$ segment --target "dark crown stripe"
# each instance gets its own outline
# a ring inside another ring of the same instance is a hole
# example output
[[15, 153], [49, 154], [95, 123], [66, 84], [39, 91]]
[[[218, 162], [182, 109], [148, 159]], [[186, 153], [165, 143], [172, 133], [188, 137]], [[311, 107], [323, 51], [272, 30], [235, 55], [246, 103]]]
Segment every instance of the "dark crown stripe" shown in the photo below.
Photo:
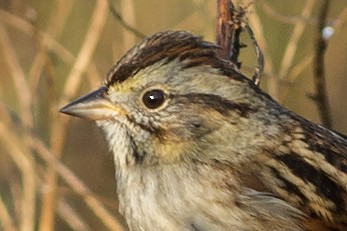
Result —
[[159, 61], [166, 59], [169, 61], [178, 58], [182, 60], [196, 56], [199, 56], [199, 53], [209, 53], [210, 57], [215, 57], [215, 51], [213, 51], [219, 47], [211, 43], [205, 42], [199, 37], [194, 36], [186, 32], [181, 31], [175, 32], [169, 31], [171, 32], [158, 33], [146, 39], [132, 49], [118, 62], [110, 73], [107, 79], [107, 85], [111, 85], [115, 82], [122, 82], [133, 75], [141, 69], [145, 68]]
[[204, 65], [209, 65], [215, 68], [218, 68], [225, 74], [236, 79], [244, 81], [246, 79], [238, 73], [230, 62], [220, 59], [217, 54], [218, 46], [209, 42], [203, 41], [201, 37], [198, 37], [186, 32], [180, 31], [170, 31], [168, 32], [158, 33], [146, 39], [132, 49], [115, 65], [109, 73], [106, 81], [106, 85], [109, 86], [116, 82], [120, 83], [133, 76], [140, 70], [145, 68], [155, 63], [163, 60], [170, 61], [177, 58], [181, 61], [184, 61], [183, 68], [189, 68]]

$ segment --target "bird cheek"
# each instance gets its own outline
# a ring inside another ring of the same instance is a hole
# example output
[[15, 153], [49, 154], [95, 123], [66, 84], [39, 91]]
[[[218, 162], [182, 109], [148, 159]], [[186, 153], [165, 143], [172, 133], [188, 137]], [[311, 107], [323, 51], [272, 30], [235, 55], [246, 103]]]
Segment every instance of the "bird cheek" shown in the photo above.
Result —
[[179, 161], [187, 152], [188, 154], [190, 149], [194, 143], [193, 141], [183, 137], [185, 134], [181, 136], [178, 134], [182, 134], [180, 129], [175, 128], [177, 129], [173, 129], [165, 130], [166, 131], [161, 130], [162, 133], [154, 139], [152, 140], [152, 144], [155, 151], [155, 154], [161, 162], [169, 163], [173, 163]]

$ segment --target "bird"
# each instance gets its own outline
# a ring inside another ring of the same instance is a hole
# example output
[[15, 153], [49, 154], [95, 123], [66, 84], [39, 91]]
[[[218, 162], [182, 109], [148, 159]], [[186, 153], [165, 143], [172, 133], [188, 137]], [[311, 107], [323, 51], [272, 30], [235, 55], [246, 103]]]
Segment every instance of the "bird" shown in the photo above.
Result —
[[216, 45], [186, 31], [167, 31], [157, 33], [145, 39], [126, 53], [110, 70], [100, 88], [67, 104], [60, 111], [66, 114], [95, 121], [104, 133], [110, 151], [114, 157], [116, 188], [120, 211], [132, 231], [154, 231], [158, 230], [179, 231], [224, 231], [229, 230], [252, 231], [278, 230], [284, 231], [347, 230], [347, 141], [346, 136], [309, 121], [282, 106], [249, 79], [230, 61], [219, 57], [218, 52], [221, 48]]

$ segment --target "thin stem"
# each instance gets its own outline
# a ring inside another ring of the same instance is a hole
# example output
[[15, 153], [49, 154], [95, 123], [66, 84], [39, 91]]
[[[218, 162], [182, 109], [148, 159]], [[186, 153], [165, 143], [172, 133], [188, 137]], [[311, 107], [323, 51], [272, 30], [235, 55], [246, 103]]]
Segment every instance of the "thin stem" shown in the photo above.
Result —
[[282, 22], [288, 24], [296, 24], [300, 21], [304, 21], [304, 22], [313, 24], [314, 22], [314, 20], [307, 17], [302, 16], [291, 16], [283, 15], [282, 13], [278, 13], [266, 0], [257, 0], [257, 1], [262, 8], [264, 12], [267, 15], [272, 18], [278, 20], [276, 21]]
[[123, 18], [119, 12], [115, 9], [114, 5], [113, 5], [111, 0], [107, 0], [109, 1], [109, 8], [113, 17], [117, 19], [120, 24], [127, 30], [131, 32], [138, 37], [143, 39], [144, 38], [147, 36], [143, 33], [139, 31], [135, 28], [129, 25]]
[[28, 82], [27, 82], [24, 71], [20, 65], [20, 64], [10, 38], [9, 37], [4, 24], [0, 21], [0, 46], [2, 47], [3, 55], [5, 61], [8, 67], [15, 85], [18, 100], [19, 104], [20, 112], [26, 127], [32, 127], [33, 120], [31, 110], [32, 96], [29, 90]]
[[[135, 24], [135, 20], [134, 5], [133, 0], [122, 0], [124, 1], [120, 1], [122, 15], [124, 15], [124, 18], [133, 28]], [[123, 27], [123, 48], [125, 52], [129, 50], [129, 49], [133, 47], [136, 41], [136, 34], [134, 34], [131, 30], [130, 32], [127, 28]]]
[[[14, 84], [20, 108], [21, 118], [26, 128], [31, 128], [33, 123], [33, 119], [31, 111], [32, 96], [29, 90], [27, 81], [23, 70], [21, 67], [14, 48], [3, 23], [0, 22], [0, 42], [2, 46], [6, 63], [10, 71]], [[11, 156], [21, 172], [23, 181], [23, 185], [20, 217], [21, 215], [20, 230], [30, 231], [34, 229], [35, 214], [36, 206], [36, 184], [35, 179], [33, 176], [35, 162], [29, 151], [28, 151], [21, 155], [21, 150], [17, 147], [13, 147], [13, 150], [9, 149], [12, 155]], [[9, 134], [0, 134], [3, 135], [3, 140], [7, 140]], [[11, 144], [5, 144], [7, 148]], [[18, 157], [17, 155], [13, 153], [18, 153]]]
[[14, 223], [2, 198], [0, 193], [0, 224], [1, 224], [4, 231], [15, 231], [16, 229], [14, 225]]
[[[305, 28], [306, 26], [306, 22], [302, 21], [298, 21], [295, 25], [293, 31], [293, 32], [288, 42], [281, 64], [279, 73], [279, 77], [282, 81], [286, 76], [288, 72], [288, 71], [292, 65], [298, 47], [298, 42], [302, 36]], [[301, 16], [305, 18], [309, 17], [311, 14], [316, 1], [314, 0], [308, 0], [305, 6], [302, 11]]]
[[2, 123], [0, 123], [0, 140], [4, 146], [2, 146], [7, 152], [15, 164], [21, 172], [22, 180], [22, 194], [21, 192], [22, 199], [20, 203], [20, 226], [19, 230], [24, 231], [29, 231], [34, 230], [35, 213], [36, 195], [35, 165], [33, 164], [31, 153], [23, 143], [17, 142], [18, 138]]
[[[68, 99], [74, 95], [80, 85], [82, 75], [85, 71], [90, 63], [91, 59], [102, 33], [108, 15], [107, 4], [107, 0], [98, 0], [93, 13], [90, 26], [77, 58], [68, 77], [67, 78], [62, 97], [59, 101], [58, 105], [62, 105], [66, 103]], [[40, 230], [45, 231], [53, 229], [53, 221], [56, 204], [56, 193], [57, 178], [55, 170], [51, 165], [47, 170], [46, 177], [46, 182], [50, 190], [46, 193], [43, 199], [43, 203], [41, 215], [45, 218], [42, 218], [43, 223], [41, 223]], [[57, 109], [55, 106], [51, 108], [53, 117], [52, 122], [52, 130], [50, 143], [53, 151], [59, 159], [63, 147], [68, 119], [68, 118], [57, 113]]]
[[28, 76], [31, 92], [36, 92], [40, 77], [42, 72], [46, 65], [48, 61], [48, 53], [54, 45], [54, 39], [58, 37], [65, 28], [67, 19], [71, 12], [74, 1], [70, 1], [58, 0], [55, 8], [50, 18], [46, 32], [46, 34], [50, 35], [49, 37], [42, 33], [38, 33], [38, 51], [36, 55], [33, 60]]
[[[274, 65], [270, 55], [266, 55], [265, 57], [264, 55], [264, 61], [265, 65], [264, 67], [265, 73], [268, 73], [269, 77], [268, 82], [268, 86], [267, 86], [269, 93], [273, 98], [278, 99], [279, 97], [279, 80], [277, 76], [275, 75], [274, 70]], [[260, 22], [260, 19], [254, 8], [253, 13], [249, 15], [249, 20], [258, 43], [259, 43], [260, 48], [261, 47], [264, 54], [268, 54], [268, 46], [265, 37], [262, 25]]]
[[[71, 65], [75, 62], [76, 58], [73, 54], [47, 33], [39, 31], [39, 36], [48, 43], [42, 43], [43, 46], [48, 46], [45, 50], [50, 50], [58, 56], [64, 62]], [[26, 21], [14, 15], [0, 9], [0, 17], [5, 23], [10, 25], [23, 32], [30, 36], [33, 36], [35, 29], [33, 25]], [[96, 84], [100, 82], [101, 77], [97, 70], [94, 61], [87, 68], [87, 73], [91, 83]], [[32, 82], [34, 81], [29, 81]]]
[[[217, 0], [217, 15], [216, 36], [216, 42], [221, 48], [219, 51], [219, 56], [222, 58], [229, 60], [230, 56], [232, 52], [231, 49], [233, 38], [235, 31], [231, 23], [232, 17], [232, 11], [236, 9], [230, 0]], [[235, 60], [230, 60], [236, 64], [239, 61]]]
[[319, 112], [322, 122], [322, 124], [328, 128], [331, 128], [332, 124], [331, 114], [330, 112], [328, 100], [327, 90], [325, 78], [325, 68], [324, 57], [327, 45], [327, 40], [323, 36], [322, 32], [327, 23], [326, 23], [330, 1], [331, 0], [325, 0], [320, 10], [320, 15], [317, 28], [315, 45], [316, 47], [314, 59], [314, 80], [316, 95], [315, 93], [314, 99], [318, 107]]
[[69, 169], [64, 165], [56, 158], [56, 154], [52, 153], [52, 151], [47, 148], [42, 141], [33, 137], [32, 134], [26, 134], [26, 140], [27, 144], [36, 151], [40, 157], [52, 166], [62, 178], [75, 192], [81, 196], [87, 205], [94, 213], [104, 224], [108, 229], [116, 231], [120, 231], [124, 229], [121, 224], [117, 222], [117, 220], [104, 206], [93, 194], [87, 186]]

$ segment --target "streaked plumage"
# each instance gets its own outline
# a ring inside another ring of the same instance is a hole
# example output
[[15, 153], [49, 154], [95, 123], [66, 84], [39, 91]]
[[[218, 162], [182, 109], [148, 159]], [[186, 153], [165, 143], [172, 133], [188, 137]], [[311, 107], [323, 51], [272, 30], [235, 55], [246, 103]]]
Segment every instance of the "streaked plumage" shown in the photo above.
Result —
[[111, 69], [102, 88], [88, 96], [71, 103], [62, 109], [64, 113], [94, 119], [104, 132], [115, 161], [117, 189], [121, 209], [131, 230], [242, 230], [247, 231], [284, 230], [347, 230], [347, 142], [345, 136], [316, 125], [285, 109], [241, 74], [233, 64], [219, 58], [216, 53], [218, 47], [186, 32], [169, 32], [156, 34], [134, 47]]

